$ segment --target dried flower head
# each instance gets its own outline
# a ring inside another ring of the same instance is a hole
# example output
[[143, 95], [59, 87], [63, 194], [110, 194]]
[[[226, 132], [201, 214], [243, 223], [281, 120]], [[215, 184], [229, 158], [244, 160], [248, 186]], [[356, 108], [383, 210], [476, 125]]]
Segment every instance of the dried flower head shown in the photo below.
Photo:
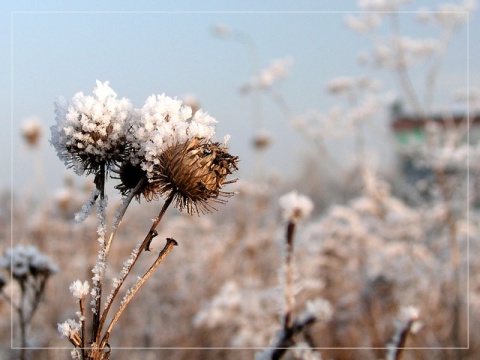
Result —
[[0, 257], [0, 268], [6, 269], [11, 271], [12, 277], [16, 280], [23, 280], [30, 276], [34, 277], [42, 277], [46, 278], [58, 271], [58, 267], [54, 264], [53, 264], [48, 256], [42, 253], [34, 246], [27, 246], [19, 245], [13, 248], [7, 249], [5, 256]]
[[35, 117], [33, 117], [24, 121], [21, 128], [22, 135], [28, 145], [33, 147], [38, 145], [40, 138], [42, 134], [42, 128], [39, 120]]
[[235, 182], [236, 180], [226, 181], [227, 176], [237, 170], [238, 158], [229, 154], [225, 145], [200, 138], [195, 138], [182, 143], [171, 146], [160, 155], [158, 164], [154, 166], [154, 175], [151, 181], [157, 192], [166, 196], [173, 196], [176, 206], [181, 210], [186, 209], [189, 214], [210, 212], [213, 207], [209, 204], [209, 200], [219, 203], [226, 202], [220, 197], [230, 197], [234, 193], [222, 191], [223, 185]]
[[75, 172], [80, 175], [84, 173], [96, 173], [104, 166], [108, 167], [121, 160], [125, 150], [126, 142], [126, 134], [133, 111], [133, 107], [128, 99], [117, 99], [117, 95], [108, 85], [108, 81], [103, 83], [97, 80], [96, 87], [93, 91], [95, 97], [85, 96], [81, 91], [74, 96], [72, 105], [68, 105], [65, 99], [61, 98], [56, 101], [55, 106], [56, 120], [57, 124], [51, 127], [52, 138], [51, 142], [54, 146], [60, 159], [64, 161], [67, 166], [74, 168]]
[[115, 187], [118, 190], [125, 196], [131, 191], [133, 191], [142, 179], [144, 179], [140, 187], [136, 191], [135, 197], [139, 202], [142, 195], [144, 196], [147, 201], [158, 200], [158, 192], [155, 185], [147, 180], [147, 171], [142, 169], [141, 164], [135, 165], [128, 161], [126, 161], [117, 168], [113, 170], [118, 176], [116, 178], [120, 180], [120, 184]]
[[269, 147], [272, 141], [272, 136], [270, 132], [264, 129], [258, 131], [257, 132], [254, 136], [253, 141], [253, 145], [256, 150], [263, 150]]
[[221, 190], [223, 185], [234, 181], [226, 181], [226, 177], [237, 169], [238, 158], [229, 154], [225, 146], [211, 141], [216, 132], [213, 124], [218, 122], [207, 113], [200, 109], [193, 112], [192, 108], [180, 100], [163, 94], [150, 96], [131, 125], [127, 134], [128, 150], [123, 162], [115, 170], [121, 183], [116, 187], [124, 196], [131, 191], [143, 180], [135, 195], [139, 201], [142, 195], [149, 201], [160, 196], [173, 196], [180, 210], [186, 209], [190, 213], [204, 212], [209, 210], [208, 200], [212, 199], [217, 202], [223, 202], [219, 197], [227, 197], [233, 194]]
[[299, 194], [295, 191], [294, 191], [282, 196], [279, 201], [282, 212], [283, 219], [286, 221], [295, 223], [299, 221], [308, 217], [313, 209], [313, 202], [306, 196]]

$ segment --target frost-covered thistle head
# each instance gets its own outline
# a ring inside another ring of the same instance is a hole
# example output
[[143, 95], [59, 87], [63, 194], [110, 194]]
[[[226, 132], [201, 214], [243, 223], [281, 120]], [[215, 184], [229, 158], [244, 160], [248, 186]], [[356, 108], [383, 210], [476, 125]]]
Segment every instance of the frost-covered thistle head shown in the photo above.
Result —
[[229, 154], [225, 145], [211, 140], [216, 133], [213, 124], [218, 121], [200, 109], [192, 117], [192, 109], [180, 100], [163, 95], [151, 95], [141, 110], [137, 119], [132, 123], [127, 137], [129, 150], [129, 154], [117, 170], [121, 183], [117, 188], [124, 194], [134, 188], [143, 177], [144, 181], [136, 195], [138, 199], [142, 195], [149, 201], [161, 195], [174, 197], [176, 206], [181, 210], [185, 209], [190, 213], [206, 212], [210, 209], [208, 201], [224, 202], [218, 197], [229, 197], [232, 193], [222, 191], [222, 186], [234, 181], [226, 181], [226, 177], [237, 169], [238, 158]]
[[109, 86], [107, 81], [103, 83], [97, 80], [95, 89], [93, 90], [94, 96], [85, 96], [82, 92], [76, 93], [70, 106], [64, 98], [60, 98], [55, 102], [56, 124], [51, 127], [52, 138], [51, 142], [54, 146], [60, 159], [64, 161], [67, 166], [74, 168], [75, 172], [80, 175], [84, 173], [96, 173], [104, 166], [109, 167], [120, 160], [124, 154], [126, 143], [126, 134], [133, 112], [133, 107], [128, 99], [117, 99], [117, 95]]

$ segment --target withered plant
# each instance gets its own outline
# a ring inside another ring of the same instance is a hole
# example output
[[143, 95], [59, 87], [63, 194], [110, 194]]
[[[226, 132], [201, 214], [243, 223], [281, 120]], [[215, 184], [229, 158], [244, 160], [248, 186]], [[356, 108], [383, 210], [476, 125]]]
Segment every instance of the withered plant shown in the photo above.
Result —
[[[58, 325], [59, 332], [75, 346], [72, 352], [73, 359], [109, 359], [111, 352], [110, 339], [118, 320], [140, 288], [159, 266], [177, 243], [173, 238], [167, 238], [166, 243], [146, 272], [127, 290], [116, 312], [111, 313], [114, 301], [118, 297], [123, 285], [144, 251], [150, 251], [152, 241], [158, 234], [156, 229], [171, 203], [181, 211], [185, 210], [190, 214], [204, 214], [214, 209], [212, 203], [224, 203], [233, 193], [224, 191], [223, 186], [236, 180], [227, 180], [227, 176], [237, 170], [238, 158], [229, 154], [226, 146], [227, 136], [223, 143], [211, 141], [216, 131], [212, 125], [216, 120], [201, 110], [194, 112], [179, 100], [162, 95], [149, 97], [142, 109], [134, 109], [127, 98], [117, 99], [117, 94], [105, 83], [98, 82], [94, 92], [95, 97], [76, 94], [71, 105], [61, 98], [56, 103], [56, 124], [51, 128], [53, 144], [59, 157], [79, 175], [86, 173], [94, 175], [95, 188], [82, 210], [76, 214], [76, 221], [86, 219], [95, 203], [97, 208], [99, 250], [91, 282], [77, 280], [72, 283], [70, 290], [79, 303], [78, 320], [70, 319]], [[148, 201], [165, 198], [164, 204], [144, 238], [132, 251], [129, 259], [125, 261], [118, 278], [112, 279], [113, 291], [104, 299], [105, 276], [108, 258], [115, 236], [129, 205], [135, 196], [139, 202], [142, 196]], [[111, 177], [121, 182], [115, 187], [123, 196], [123, 202], [115, 217], [111, 231], [107, 235], [107, 197], [105, 193], [106, 180], [112, 173], [117, 175]], [[87, 296], [91, 298], [91, 324], [88, 323]]]

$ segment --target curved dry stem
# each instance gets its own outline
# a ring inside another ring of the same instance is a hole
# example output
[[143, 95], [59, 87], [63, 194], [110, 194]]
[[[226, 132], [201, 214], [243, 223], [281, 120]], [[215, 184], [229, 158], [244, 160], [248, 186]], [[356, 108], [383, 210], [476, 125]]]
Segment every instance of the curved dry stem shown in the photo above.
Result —
[[138, 260], [142, 252], [145, 250], [150, 251], [149, 246], [153, 238], [157, 235], [156, 228], [163, 217], [167, 209], [173, 200], [173, 196], [171, 194], [166, 200], [163, 206], [142, 243], [139, 248], [133, 259], [129, 264], [126, 269], [123, 270], [124, 275], [120, 278], [118, 283], [116, 287], [107, 301], [99, 323], [99, 328], [97, 333], [96, 344], [100, 339], [100, 335], [107, 316], [112, 304], [124, 282], [127, 277]]
[[114, 326], [117, 322], [121, 315], [140, 288], [145, 282], [153, 273], [163, 261], [170, 251], [178, 244], [175, 240], [171, 238], [166, 238], [167, 242], [165, 246], [159, 254], [156, 260], [148, 270], [139, 280], [136, 284], [131, 290], [126, 297], [122, 303], [119, 309], [110, 323], [100, 345], [100, 349], [107, 345], [106, 344], [112, 331]]

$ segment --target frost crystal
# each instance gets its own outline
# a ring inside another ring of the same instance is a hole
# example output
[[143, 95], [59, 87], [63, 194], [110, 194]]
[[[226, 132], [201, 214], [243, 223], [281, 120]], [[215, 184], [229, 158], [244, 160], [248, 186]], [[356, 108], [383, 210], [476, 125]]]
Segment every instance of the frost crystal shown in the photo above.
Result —
[[69, 338], [71, 337], [79, 331], [81, 326], [81, 323], [74, 321], [76, 320], [69, 319], [63, 323], [59, 323], [57, 324], [57, 328], [61, 335], [61, 337], [65, 337]]
[[282, 211], [283, 220], [287, 221], [296, 222], [305, 218], [309, 216], [313, 209], [313, 203], [308, 197], [298, 194], [295, 190], [281, 197], [279, 201]]
[[87, 281], [86, 280], [83, 284], [80, 280], [76, 280], [71, 284], [69, 289], [75, 298], [79, 299], [83, 298], [88, 294], [89, 290], [89, 285]]

